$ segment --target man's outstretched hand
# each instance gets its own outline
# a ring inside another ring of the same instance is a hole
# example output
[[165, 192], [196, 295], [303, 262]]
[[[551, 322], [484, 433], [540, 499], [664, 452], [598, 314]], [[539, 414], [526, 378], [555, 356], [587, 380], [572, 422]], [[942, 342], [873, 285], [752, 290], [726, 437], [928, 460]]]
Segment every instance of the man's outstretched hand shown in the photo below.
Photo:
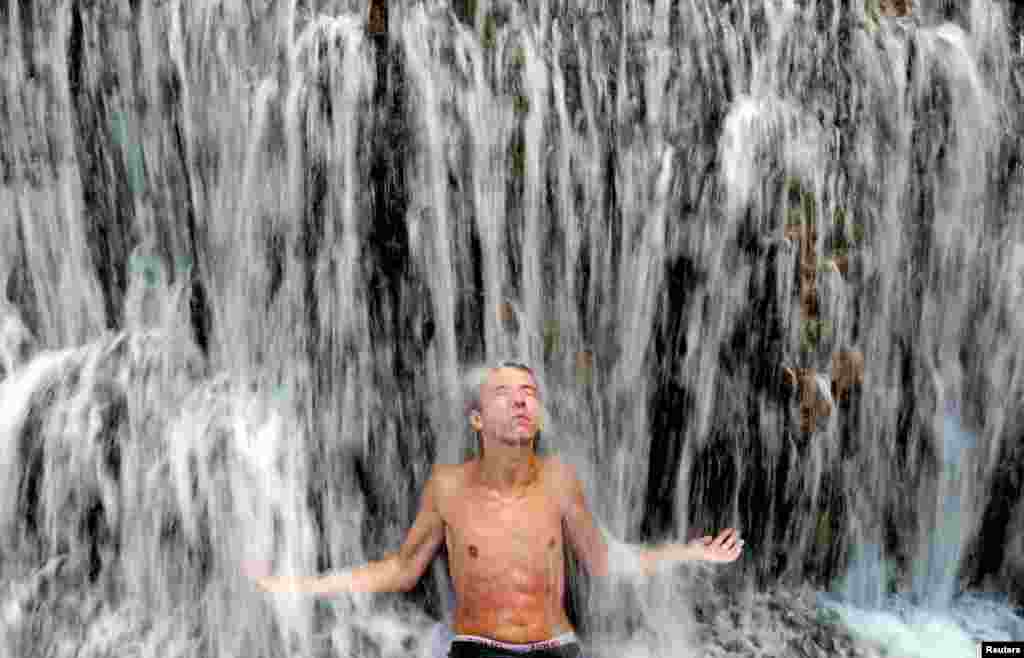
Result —
[[688, 542], [688, 546], [694, 549], [698, 559], [709, 562], [724, 563], [732, 562], [740, 557], [745, 540], [740, 539], [737, 530], [729, 527], [714, 538], [709, 535], [694, 539]]

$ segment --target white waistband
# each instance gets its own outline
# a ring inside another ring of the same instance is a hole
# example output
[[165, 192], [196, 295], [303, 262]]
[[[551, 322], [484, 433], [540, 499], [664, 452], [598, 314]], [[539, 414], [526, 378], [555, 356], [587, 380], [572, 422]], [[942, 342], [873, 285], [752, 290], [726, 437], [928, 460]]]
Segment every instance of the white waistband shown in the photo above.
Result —
[[503, 649], [514, 652], [526, 652], [557, 647], [576, 642], [578, 637], [571, 631], [550, 639], [541, 641], [526, 643], [509, 643], [480, 636], [461, 634], [455, 635], [452, 641], [461, 641], [472, 642]]

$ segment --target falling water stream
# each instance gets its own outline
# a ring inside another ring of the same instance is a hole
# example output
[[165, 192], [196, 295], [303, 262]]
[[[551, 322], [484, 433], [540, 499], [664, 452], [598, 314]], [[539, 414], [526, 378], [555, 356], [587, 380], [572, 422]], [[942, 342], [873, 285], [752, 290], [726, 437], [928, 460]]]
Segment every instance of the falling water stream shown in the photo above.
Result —
[[[463, 373], [473, 364], [514, 356], [537, 366], [547, 418], [540, 446], [576, 465], [597, 518], [621, 542], [654, 544], [738, 526], [749, 546], [739, 563], [713, 568], [683, 565], [647, 580], [597, 580], [570, 565], [571, 612], [590, 656], [973, 656], [980, 640], [1024, 640], [1024, 248], [1024, 70], [1003, 1], [918, 2], [910, 18], [883, 18], [856, 0], [565, 0], [390, 3], [386, 35], [367, 32], [365, 0], [113, 0], [4, 2], [0, 14], [0, 656], [25, 657], [428, 656], [452, 609], [443, 560], [408, 595], [309, 597], [260, 593], [239, 571], [244, 560], [270, 560], [278, 573], [312, 574], [380, 557], [401, 544], [432, 463], [460, 461], [474, 449], [462, 408]], [[862, 356], [862, 373], [847, 378], [839, 354]], [[786, 374], [811, 372], [809, 389]]]

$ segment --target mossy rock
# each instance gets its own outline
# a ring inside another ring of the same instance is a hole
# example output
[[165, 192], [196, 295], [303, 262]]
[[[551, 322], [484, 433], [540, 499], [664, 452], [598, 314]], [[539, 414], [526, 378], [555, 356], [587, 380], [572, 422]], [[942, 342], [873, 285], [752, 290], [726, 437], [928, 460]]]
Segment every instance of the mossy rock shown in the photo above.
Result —
[[122, 147], [128, 144], [128, 123], [126, 113], [117, 111], [112, 113], [110, 126], [112, 141]]
[[816, 226], [817, 208], [815, 195], [811, 192], [804, 192], [801, 205], [802, 207], [804, 218], [804, 222], [812, 226]]
[[513, 140], [510, 149], [509, 155], [510, 161], [510, 171], [511, 175], [517, 178], [521, 178], [525, 175], [526, 163], [526, 149], [524, 139], [518, 138]]
[[130, 260], [129, 264], [129, 268], [133, 275], [141, 277], [144, 283], [148, 287], [155, 287], [160, 284], [162, 268], [159, 259], [153, 256], [139, 255], [133, 255]]
[[522, 116], [529, 114], [530, 108], [530, 102], [528, 97], [523, 94], [516, 94], [513, 98], [513, 109], [517, 115]]
[[548, 358], [555, 353], [559, 349], [560, 341], [560, 329], [557, 321], [550, 320], [545, 323], [544, 330], [544, 342], [545, 354]]
[[144, 191], [145, 173], [144, 157], [142, 147], [138, 145], [125, 146], [125, 165], [128, 184], [131, 191], [135, 194], [140, 194]]
[[833, 625], [841, 623], [841, 616], [837, 611], [831, 608], [818, 608], [816, 616], [817, 623], [828, 625]]
[[593, 381], [594, 360], [592, 352], [584, 350], [577, 352], [575, 360], [575, 372], [576, 382], [578, 386], [589, 386]]
[[829, 511], [824, 511], [819, 514], [815, 532], [816, 542], [818, 546], [826, 547], [831, 545], [832, 539], [831, 517]]
[[880, 27], [881, 11], [879, 0], [865, 0], [864, 5], [864, 21], [863, 25], [868, 32], [873, 33], [877, 31]]
[[785, 178], [784, 189], [791, 203], [797, 203], [802, 196], [803, 192], [803, 186], [802, 181], [797, 177], [793, 176], [789, 176]]
[[488, 13], [485, 17], [482, 25], [481, 44], [485, 49], [492, 49], [496, 46], [497, 38], [497, 29], [498, 31], [497, 21], [494, 14]]
[[194, 264], [190, 256], [184, 255], [186, 256], [179, 256], [175, 261], [175, 272], [176, 276], [184, 278], [190, 278], [194, 269]]
[[525, 67], [526, 61], [526, 50], [521, 46], [516, 46], [513, 50], [511, 56], [511, 65], [517, 69], [521, 69]]
[[793, 225], [806, 223], [812, 226], [816, 226], [817, 210], [816, 197], [813, 192], [807, 190], [799, 178], [790, 176], [786, 178], [784, 185], [787, 202], [787, 211], [786, 220], [788, 225]]
[[832, 336], [832, 326], [831, 322], [820, 320], [805, 320], [801, 328], [800, 341], [802, 351], [809, 352], [817, 349], [822, 339], [826, 339]]

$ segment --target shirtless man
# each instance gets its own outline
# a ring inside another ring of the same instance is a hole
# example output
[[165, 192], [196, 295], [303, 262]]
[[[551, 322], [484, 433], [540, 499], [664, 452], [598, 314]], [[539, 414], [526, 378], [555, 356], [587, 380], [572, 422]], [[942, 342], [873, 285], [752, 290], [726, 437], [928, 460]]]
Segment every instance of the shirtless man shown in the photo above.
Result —
[[743, 543], [734, 529], [727, 529], [716, 538], [708, 536], [683, 544], [668, 544], [652, 549], [614, 550], [610, 559], [609, 544], [589, 511], [575, 468], [553, 457], [541, 458], [535, 451], [541, 410], [538, 386], [531, 370], [523, 364], [503, 362], [486, 372], [476, 398], [468, 405], [471, 425], [479, 436], [481, 455], [465, 464], [435, 466], [422, 494], [420, 510], [400, 550], [360, 567], [317, 577], [259, 577], [256, 584], [266, 591], [330, 594], [348, 591], [372, 592], [407, 591], [415, 585], [445, 541], [456, 598], [450, 658], [481, 658], [554, 656], [576, 658], [581, 653], [563, 604], [565, 587], [563, 542], [568, 541], [590, 574], [600, 576], [618, 572], [651, 573], [661, 565], [687, 560], [731, 562], [739, 557]]

